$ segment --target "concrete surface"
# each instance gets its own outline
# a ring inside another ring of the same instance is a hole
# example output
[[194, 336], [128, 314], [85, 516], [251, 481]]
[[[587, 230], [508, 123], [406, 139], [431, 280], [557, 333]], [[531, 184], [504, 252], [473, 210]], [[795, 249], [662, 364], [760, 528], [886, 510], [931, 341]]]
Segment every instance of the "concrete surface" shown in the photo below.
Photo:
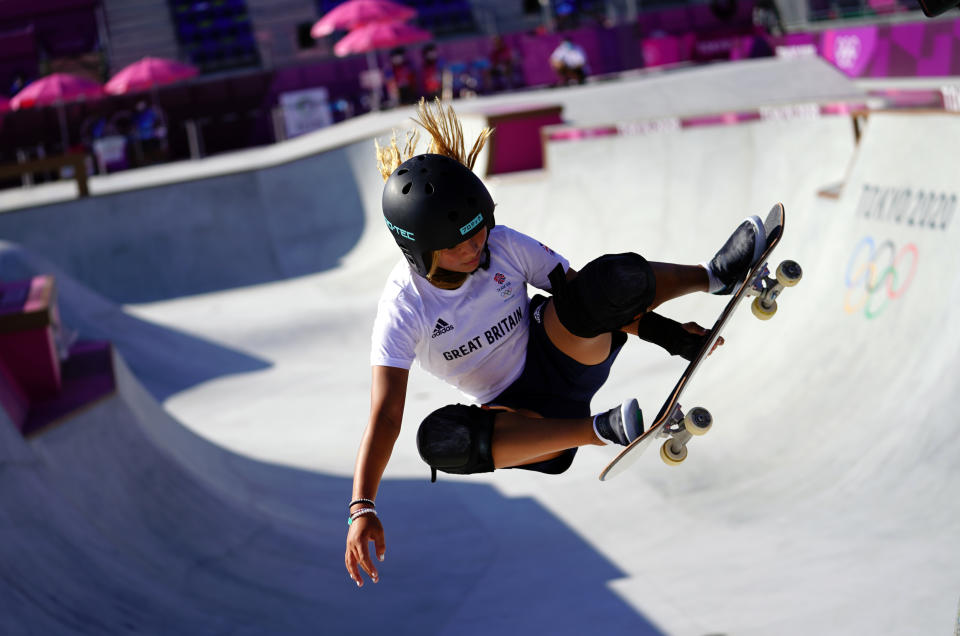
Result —
[[[512, 471], [430, 482], [413, 443], [417, 422], [437, 405], [459, 400], [457, 393], [415, 370], [410, 383], [405, 424], [377, 500], [388, 539], [381, 583], [356, 590], [342, 566], [344, 523], [355, 453], [367, 417], [369, 336], [376, 301], [397, 249], [379, 223], [377, 178], [368, 141], [340, 144], [324, 159], [353, 171], [343, 212], [354, 215], [354, 244], [343, 237], [334, 263], [313, 274], [290, 278], [275, 268], [259, 283], [122, 307], [90, 289], [89, 272], [33, 246], [0, 245], [0, 273], [5, 279], [37, 271], [57, 272], [65, 321], [87, 337], [109, 337], [117, 343], [118, 393], [29, 443], [0, 420], [0, 632], [7, 634], [336, 634], [361, 630], [402, 634], [949, 634], [956, 623], [960, 570], [956, 417], [960, 340], [955, 336], [960, 290], [955, 167], [960, 118], [947, 115], [872, 114], [859, 147], [845, 116], [551, 142], [548, 171], [490, 179], [500, 222], [532, 234], [580, 264], [599, 253], [632, 249], [654, 259], [697, 262], [708, 258], [742, 217], [785, 202], [788, 228], [775, 256], [799, 260], [806, 279], [784, 295], [774, 321], [759, 324], [746, 312], [727, 329], [727, 342], [698, 377], [687, 402], [709, 407], [717, 423], [708, 436], [692, 444], [686, 464], [670, 470], [652, 454], [610, 483], [596, 480], [613, 449], [585, 448], [570, 471], [558, 478]], [[634, 395], [653, 413], [684, 365], [648, 344], [631, 341], [595, 402], [598, 411]], [[724, 301], [704, 295], [665, 305], [667, 315], [709, 325]], [[274, 167], [299, 197], [304, 175], [295, 162]], [[818, 188], [845, 180], [840, 200], [817, 198]], [[588, 123], [602, 122], [603, 101]]]
[[[332, 269], [363, 235], [365, 218], [362, 211], [375, 203], [379, 179], [369, 150], [373, 136], [385, 139], [391, 129], [407, 126], [412, 108], [376, 113], [275, 146], [90, 178], [91, 198], [77, 199], [73, 182], [0, 191], [0, 237], [40, 253], [73, 274], [79, 281], [122, 303], [141, 303], [267, 282]], [[461, 109], [467, 130], [478, 130], [482, 123], [470, 114], [501, 108], [562, 102], [565, 121], [583, 125], [695, 112], [750, 108], [802, 100], [807, 102], [861, 98], [862, 92], [822, 59], [760, 60], [712, 68], [688, 68], [561, 90], [531, 91], [464, 102]]]

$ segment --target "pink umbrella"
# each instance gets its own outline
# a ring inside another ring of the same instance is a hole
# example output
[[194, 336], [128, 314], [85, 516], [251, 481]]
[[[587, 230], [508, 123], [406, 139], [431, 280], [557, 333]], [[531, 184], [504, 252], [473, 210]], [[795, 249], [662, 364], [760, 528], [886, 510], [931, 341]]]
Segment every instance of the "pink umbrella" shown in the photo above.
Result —
[[391, 48], [432, 39], [432, 34], [425, 30], [400, 22], [392, 22], [388, 23], [375, 23], [353, 29], [334, 45], [334, 53], [341, 57], [356, 53], [364, 53], [379, 49]]
[[64, 151], [68, 148], [68, 140], [67, 125], [64, 102], [86, 97], [97, 97], [103, 95], [103, 88], [101, 84], [83, 77], [62, 73], [54, 73], [33, 81], [17, 93], [10, 102], [10, 107], [15, 110], [19, 109], [52, 105], [56, 104], [60, 128], [61, 140]]
[[14, 96], [10, 103], [11, 108], [16, 109], [50, 105], [69, 101], [83, 97], [92, 97], [101, 95], [103, 91], [103, 85], [83, 77], [62, 73], [54, 73], [31, 82]]
[[148, 90], [155, 87], [194, 77], [199, 73], [198, 69], [190, 65], [169, 59], [146, 57], [138, 61], [128, 65], [113, 76], [105, 86], [106, 93], [119, 94]]
[[351, 30], [360, 26], [380, 22], [404, 21], [416, 16], [416, 10], [410, 7], [387, 0], [348, 0], [330, 11], [314, 24], [311, 30], [311, 36], [316, 39], [326, 36], [337, 30]]
[[[335, 54], [342, 57], [356, 53], [367, 53], [368, 68], [371, 72], [376, 71], [377, 65], [374, 50], [395, 47], [431, 39], [432, 33], [401, 22], [381, 22], [358, 27], [352, 30], [334, 45]], [[380, 101], [379, 89], [372, 88], [372, 102], [374, 111], [378, 109]]]

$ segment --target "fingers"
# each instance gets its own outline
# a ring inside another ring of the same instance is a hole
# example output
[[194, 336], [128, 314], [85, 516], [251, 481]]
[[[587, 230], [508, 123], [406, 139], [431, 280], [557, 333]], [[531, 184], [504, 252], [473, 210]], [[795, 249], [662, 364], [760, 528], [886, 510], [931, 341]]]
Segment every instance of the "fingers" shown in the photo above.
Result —
[[359, 588], [363, 586], [363, 580], [359, 572], [357, 565], [358, 560], [354, 556], [349, 546], [348, 547], [345, 559], [346, 568], [350, 577], [356, 584]]
[[[684, 329], [693, 334], [701, 336], [706, 336], [711, 332], [693, 321], [682, 325]], [[708, 355], [713, 353], [718, 347], [722, 346], [725, 342], [724, 338], [721, 336], [714, 343]]]
[[708, 332], [705, 328], [693, 322], [682, 324], [683, 328], [690, 333], [702, 336], [707, 334]]
[[717, 339], [710, 351], [711, 354], [719, 347], [723, 345], [725, 341], [724, 340], [722, 336]]
[[361, 568], [370, 578], [376, 584], [379, 580], [379, 574], [372, 561], [365, 545], [356, 549], [352, 546], [348, 546], [345, 562], [348, 573], [351, 579], [355, 582], [358, 587], [363, 587], [364, 581], [360, 572]]
[[378, 560], [381, 562], [383, 562], [385, 558], [385, 542], [382, 533], [379, 534], [374, 537], [374, 545]]
[[364, 542], [363, 546], [361, 549], [360, 562], [360, 566], [367, 574], [374, 583], [379, 583], [379, 574], [370, 556], [367, 542]]
[[382, 562], [385, 557], [385, 544], [383, 531], [368, 530], [360, 533], [356, 537], [348, 536], [345, 563], [349, 576], [359, 587], [363, 587], [364, 583], [361, 570], [375, 583], [379, 583], [379, 573], [374, 563], [369, 550], [369, 543], [373, 542], [377, 558]]

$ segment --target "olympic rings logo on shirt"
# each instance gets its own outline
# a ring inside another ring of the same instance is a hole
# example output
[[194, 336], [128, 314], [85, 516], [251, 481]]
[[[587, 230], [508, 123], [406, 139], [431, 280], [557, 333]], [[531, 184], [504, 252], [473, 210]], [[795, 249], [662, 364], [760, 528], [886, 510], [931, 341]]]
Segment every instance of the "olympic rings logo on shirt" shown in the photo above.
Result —
[[878, 245], [872, 237], [866, 235], [856, 246], [848, 263], [845, 278], [847, 290], [843, 309], [849, 314], [863, 312], [868, 319], [874, 319], [880, 316], [891, 302], [902, 297], [910, 287], [916, 274], [919, 260], [919, 253], [916, 245], [910, 242], [898, 249], [892, 241], [888, 240]]

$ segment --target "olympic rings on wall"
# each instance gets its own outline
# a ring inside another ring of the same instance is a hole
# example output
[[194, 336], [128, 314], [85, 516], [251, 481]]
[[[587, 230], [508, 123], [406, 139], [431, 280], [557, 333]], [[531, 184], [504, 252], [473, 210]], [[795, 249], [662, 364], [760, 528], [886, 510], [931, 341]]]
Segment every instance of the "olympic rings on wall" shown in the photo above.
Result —
[[854, 248], [846, 270], [845, 281], [847, 289], [845, 296], [844, 309], [848, 314], [863, 312], [868, 319], [874, 319], [881, 315], [891, 302], [900, 298], [908, 291], [915, 277], [919, 260], [919, 252], [915, 244], [909, 242], [898, 250], [892, 241], [888, 240], [878, 245], [872, 237], [866, 235]]

